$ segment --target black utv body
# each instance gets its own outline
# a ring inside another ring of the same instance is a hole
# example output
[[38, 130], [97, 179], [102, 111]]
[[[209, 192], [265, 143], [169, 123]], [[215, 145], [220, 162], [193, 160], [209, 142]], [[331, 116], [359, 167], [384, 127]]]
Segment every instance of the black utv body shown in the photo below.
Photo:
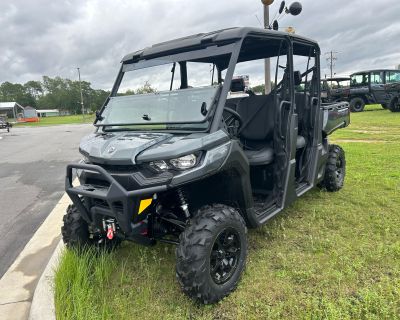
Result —
[[349, 101], [350, 91], [350, 77], [337, 77], [333, 78], [326, 78], [321, 81], [321, 99], [323, 103], [328, 103], [344, 101]]
[[393, 112], [397, 112], [400, 111], [400, 70], [395, 70], [381, 69], [379, 70], [373, 70], [353, 73], [351, 76], [350, 92], [350, 96], [343, 96], [341, 100], [350, 102], [350, 108], [352, 112], [360, 112], [364, 110], [365, 105], [370, 104], [381, 104], [384, 109], [389, 109]]
[[[262, 225], [306, 192], [318, 185], [329, 191], [337, 191], [343, 186], [345, 173], [345, 154], [339, 146], [329, 144], [328, 137], [332, 132], [349, 124], [349, 108], [346, 102], [320, 105], [320, 49], [316, 42], [299, 36], [281, 32], [252, 28], [232, 28], [209, 33], [199, 34], [155, 45], [125, 56], [110, 96], [97, 114], [94, 133], [83, 139], [79, 149], [84, 158], [83, 163], [67, 165], [66, 190], [73, 203], [68, 209], [62, 229], [63, 238], [68, 247], [87, 245], [114, 248], [123, 240], [130, 240], [150, 246], [157, 241], [176, 244], [176, 273], [184, 293], [204, 303], [215, 303], [235, 289], [244, 268], [247, 252], [247, 227], [254, 228]], [[231, 86], [235, 70], [245, 63], [261, 61], [268, 57], [275, 61], [275, 87], [269, 95], [256, 95], [236, 82]], [[167, 66], [170, 80], [169, 90], [132, 95], [120, 91], [122, 79], [132, 72], [145, 72], [149, 68]], [[207, 86], [196, 87], [190, 77], [192, 65], [205, 65], [212, 79]], [[296, 85], [310, 80], [310, 86], [302, 92], [295, 92]], [[294, 57], [302, 59], [304, 72], [298, 70]], [[81, 185], [73, 185], [73, 175], [75, 168]]]

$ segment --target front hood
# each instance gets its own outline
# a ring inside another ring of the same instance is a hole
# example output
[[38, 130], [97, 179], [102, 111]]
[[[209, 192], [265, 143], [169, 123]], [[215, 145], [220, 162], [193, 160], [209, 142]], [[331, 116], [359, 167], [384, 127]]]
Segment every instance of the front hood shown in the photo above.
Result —
[[129, 132], [95, 133], [86, 137], [81, 141], [80, 148], [80, 152], [84, 155], [88, 157], [91, 162], [102, 164], [117, 164], [126, 165], [152, 161], [176, 158], [181, 156], [199, 151], [205, 151], [229, 141], [229, 136], [222, 130], [212, 133], [173, 134], [165, 133], [143, 133]]
[[150, 133], [115, 132], [111, 133], [94, 133], [83, 138], [80, 144], [80, 152], [89, 158], [93, 162], [106, 163], [110, 161], [122, 164], [135, 164], [135, 158], [139, 153], [148, 148], [171, 138], [172, 134], [162, 133]]

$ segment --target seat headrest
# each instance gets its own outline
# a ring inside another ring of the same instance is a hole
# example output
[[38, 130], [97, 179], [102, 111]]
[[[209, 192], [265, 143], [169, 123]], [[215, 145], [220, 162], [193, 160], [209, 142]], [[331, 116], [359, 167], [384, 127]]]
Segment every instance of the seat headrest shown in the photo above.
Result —
[[240, 78], [236, 79], [232, 79], [231, 84], [230, 91], [233, 92], [244, 92], [245, 90], [245, 84], [244, 79]]

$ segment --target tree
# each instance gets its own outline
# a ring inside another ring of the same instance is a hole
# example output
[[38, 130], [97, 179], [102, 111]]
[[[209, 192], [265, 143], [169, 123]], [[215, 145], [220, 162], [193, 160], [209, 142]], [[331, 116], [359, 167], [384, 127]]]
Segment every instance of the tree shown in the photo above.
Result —
[[[16, 83], [6, 82], [0, 84], [0, 102], [11, 102], [15, 101], [23, 106], [32, 106], [39, 109], [58, 109], [68, 111], [74, 114], [81, 113], [81, 102], [79, 81], [75, 81], [58, 77], [52, 78], [44, 75], [42, 81], [27, 81], [24, 85]], [[97, 90], [92, 88], [90, 82], [83, 81], [81, 82], [83, 98], [85, 109], [93, 112], [101, 107], [108, 96], [109, 92], [102, 90]], [[149, 86], [144, 86], [144, 90], [154, 90]]]
[[154, 88], [146, 81], [144, 85], [141, 87], [137, 89], [136, 88], [135, 94], [139, 94], [154, 93], [158, 91]]
[[252, 87], [252, 91], [255, 93], [264, 94], [265, 92], [265, 85], [263, 84], [262, 84]]
[[36, 101], [34, 97], [30, 94], [23, 85], [16, 83], [15, 84], [10, 82], [5, 82], [0, 85], [0, 101], [5, 102], [17, 102], [23, 106], [25, 106], [29, 105], [35, 107], [36, 105]]
[[43, 90], [42, 85], [40, 81], [31, 81], [33, 80], [26, 82], [24, 85], [25, 91], [29, 93], [31, 96], [35, 98], [35, 101], [41, 95], [43, 95]]
[[[261, 94], [265, 94], [265, 86], [264, 84], [261, 84], [257, 85], [251, 88], [254, 93]], [[274, 82], [271, 81], [271, 89], [273, 89], [275, 85], [274, 86]]]

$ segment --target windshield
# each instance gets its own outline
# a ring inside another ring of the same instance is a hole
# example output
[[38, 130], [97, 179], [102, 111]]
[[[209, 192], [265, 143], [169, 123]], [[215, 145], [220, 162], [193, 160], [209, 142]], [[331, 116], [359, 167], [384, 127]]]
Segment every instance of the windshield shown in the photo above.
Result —
[[145, 94], [139, 94], [111, 97], [102, 115], [104, 119], [99, 122], [101, 124], [117, 125], [140, 124], [160, 124], [199, 123], [204, 122], [218, 90], [219, 86], [214, 86], [195, 88], [190, 88], [179, 90], [157, 92]]
[[123, 63], [122, 70], [113, 93], [102, 111], [95, 124], [103, 127], [103, 131], [118, 130], [186, 130], [204, 131], [208, 128], [212, 120], [226, 73], [226, 69], [230, 62], [233, 43], [222, 46], [212, 46], [199, 49], [151, 59], [129, 60]]
[[356, 74], [351, 76], [351, 86], [368, 86], [369, 82], [369, 74]]

